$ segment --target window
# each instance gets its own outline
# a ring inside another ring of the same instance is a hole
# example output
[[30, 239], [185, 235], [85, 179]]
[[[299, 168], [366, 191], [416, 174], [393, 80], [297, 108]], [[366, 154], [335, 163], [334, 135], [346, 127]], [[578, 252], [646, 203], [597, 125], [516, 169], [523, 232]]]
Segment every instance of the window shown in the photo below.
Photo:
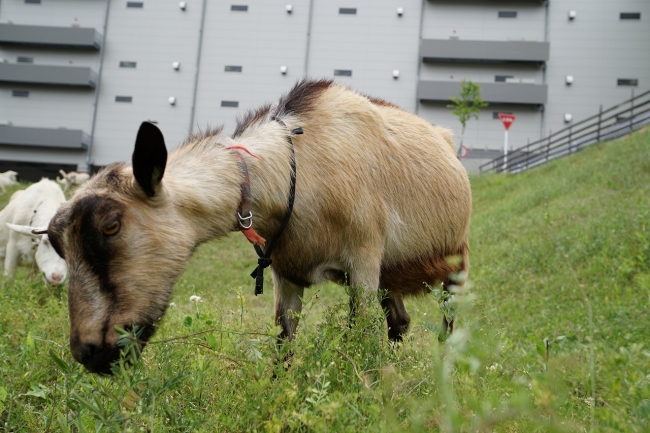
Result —
[[33, 63], [33, 57], [21, 56], [17, 56], [17, 63]]
[[231, 11], [244, 11], [244, 12], [248, 11], [248, 6], [246, 5], [231, 5]]
[[641, 13], [639, 12], [633, 12], [635, 13], [629, 12], [621, 12], [620, 15], [620, 19], [623, 20], [640, 20], [641, 18]]
[[129, 8], [143, 8], [143, 2], [127, 2], [126, 7]]
[[132, 102], [132, 97], [130, 96], [116, 96], [115, 98], [115, 102], [128, 102], [128, 103]]
[[23, 90], [12, 90], [12, 97], [28, 97], [29, 95], [29, 91]]
[[495, 82], [507, 82], [505, 81], [509, 78], [514, 78], [514, 76], [510, 75], [496, 75], [495, 78]]
[[227, 66], [229, 65], [225, 66], [225, 72], [242, 72], [242, 66]]
[[119, 66], [121, 68], [136, 68], [136, 62], [128, 61], [120, 61]]
[[346, 76], [351, 77], [352, 75], [352, 70], [334, 70], [334, 75], [337, 76]]
[[517, 11], [498, 11], [498, 18], [516, 18], [517, 16]]
[[339, 8], [339, 14], [357, 14], [357, 9], [355, 8]]
[[41, 0], [25, 0], [25, 3], [28, 4], [41, 4]]
[[500, 120], [499, 113], [501, 113], [510, 115], [514, 114], [511, 112], [507, 112], [502, 111], [498, 112], [493, 112], [493, 119]]
[[617, 79], [617, 85], [620, 86], [638, 86], [638, 79]]
[[232, 107], [237, 108], [238, 106], [238, 101], [226, 101], [222, 100], [221, 103], [221, 107]]

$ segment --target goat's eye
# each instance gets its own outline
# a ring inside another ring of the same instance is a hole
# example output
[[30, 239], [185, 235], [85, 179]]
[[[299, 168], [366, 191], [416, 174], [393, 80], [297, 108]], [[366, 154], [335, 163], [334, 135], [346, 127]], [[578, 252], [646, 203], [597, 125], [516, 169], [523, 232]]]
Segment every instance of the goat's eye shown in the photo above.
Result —
[[115, 221], [111, 223], [110, 223], [103, 228], [103, 234], [107, 236], [111, 236], [116, 234], [119, 231], [120, 227], [120, 223], [119, 221]]

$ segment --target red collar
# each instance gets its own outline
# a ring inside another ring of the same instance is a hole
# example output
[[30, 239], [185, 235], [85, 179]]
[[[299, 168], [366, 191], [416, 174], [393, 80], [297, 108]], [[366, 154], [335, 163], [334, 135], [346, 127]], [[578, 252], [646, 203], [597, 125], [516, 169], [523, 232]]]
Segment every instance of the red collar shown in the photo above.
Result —
[[[236, 151], [232, 153], [236, 155], [239, 168], [243, 178], [241, 185], [241, 192], [242, 196], [237, 214], [238, 220], [238, 228], [252, 244], [263, 246], [265, 243], [265, 239], [258, 234], [253, 227], [253, 215], [250, 206], [252, 199], [250, 192], [250, 182], [249, 175], [246, 163], [240, 152]], [[246, 149], [241, 146], [234, 145], [229, 147], [229, 149], [237, 150], [239, 149], [248, 153], [253, 156], [255, 156]]]

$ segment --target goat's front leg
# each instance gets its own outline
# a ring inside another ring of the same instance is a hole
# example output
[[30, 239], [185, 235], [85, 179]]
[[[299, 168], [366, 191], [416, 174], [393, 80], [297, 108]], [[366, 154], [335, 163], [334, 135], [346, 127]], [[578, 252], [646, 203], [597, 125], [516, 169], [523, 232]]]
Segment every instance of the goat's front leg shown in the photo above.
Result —
[[370, 251], [366, 250], [366, 254], [360, 255], [358, 260], [353, 261], [352, 269], [349, 273], [350, 295], [350, 321], [354, 323], [355, 317], [359, 314], [360, 298], [368, 300], [371, 295], [378, 296], [381, 264], [381, 256], [378, 254], [373, 254], [372, 251], [381, 251], [378, 248]]
[[17, 250], [18, 246], [17, 245], [16, 236], [18, 235], [13, 232], [9, 234], [9, 239], [6, 247], [4, 265], [4, 276], [13, 278], [15, 270], [17, 266], [18, 257], [19, 253]]
[[296, 329], [299, 321], [299, 314], [302, 309], [302, 299], [304, 291], [304, 287], [292, 283], [283, 278], [274, 271], [272, 273], [274, 286], [275, 304], [275, 323], [283, 328], [279, 337], [280, 343], [284, 340], [292, 340], [295, 336]]

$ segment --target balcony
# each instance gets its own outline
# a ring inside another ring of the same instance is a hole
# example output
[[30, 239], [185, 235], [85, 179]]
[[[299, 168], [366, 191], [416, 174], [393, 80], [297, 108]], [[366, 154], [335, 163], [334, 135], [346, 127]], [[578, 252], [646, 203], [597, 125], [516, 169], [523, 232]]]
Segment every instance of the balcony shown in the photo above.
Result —
[[498, 41], [422, 39], [421, 56], [425, 62], [457, 61], [462, 62], [520, 62], [544, 64], [549, 58], [550, 43], [546, 42], [524, 41]]
[[89, 88], [94, 88], [97, 80], [97, 73], [89, 67], [40, 65], [32, 64], [22, 64], [0, 63], [0, 82], [9, 83], [46, 85], [55, 86], [69, 86]]
[[58, 27], [8, 24], [0, 24], [0, 45], [23, 45], [45, 47], [58, 47], [91, 50], [99, 51], [102, 41], [102, 36], [93, 28]]
[[[548, 91], [547, 85], [524, 83], [478, 83], [481, 88], [481, 95], [484, 101], [491, 103], [542, 105], [546, 103]], [[420, 81], [418, 91], [418, 99], [422, 101], [450, 101], [452, 96], [457, 98], [460, 93], [460, 82], [452, 81]]]
[[70, 130], [66, 129], [19, 127], [4, 125], [0, 125], [0, 145], [17, 146], [22, 146], [77, 150], [86, 150], [91, 139], [89, 135], [80, 130]]

